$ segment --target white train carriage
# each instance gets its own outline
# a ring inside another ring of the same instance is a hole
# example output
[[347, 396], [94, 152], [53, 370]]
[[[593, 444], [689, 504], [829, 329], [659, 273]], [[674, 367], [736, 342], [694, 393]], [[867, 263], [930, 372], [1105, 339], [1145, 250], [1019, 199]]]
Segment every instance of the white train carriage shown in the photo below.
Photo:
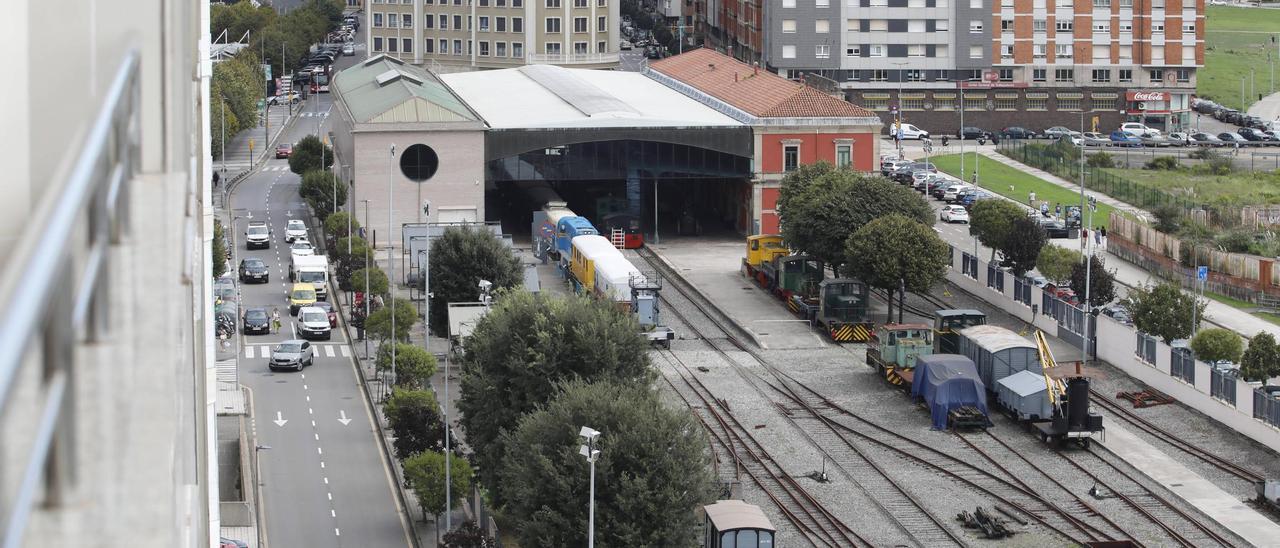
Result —
[[586, 235], [573, 238], [571, 245], [570, 273], [576, 289], [579, 293], [594, 294], [595, 272], [595, 265], [598, 260], [616, 258], [625, 260], [621, 253], [606, 237], [598, 235]]
[[641, 276], [641, 272], [632, 263], [619, 253], [617, 256], [608, 255], [595, 260], [594, 273], [593, 292], [597, 297], [619, 303], [629, 304], [631, 300], [631, 290], [630, 281], [633, 276]]

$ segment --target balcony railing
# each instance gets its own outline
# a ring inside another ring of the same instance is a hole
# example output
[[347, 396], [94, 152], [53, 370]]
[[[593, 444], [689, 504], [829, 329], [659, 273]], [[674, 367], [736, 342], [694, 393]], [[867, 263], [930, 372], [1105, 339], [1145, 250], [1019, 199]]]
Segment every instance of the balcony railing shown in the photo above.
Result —
[[[30, 434], [30, 446], [12, 448], [19, 473], [14, 494], [0, 496], [0, 548], [16, 548], [23, 545], [23, 536], [38, 494], [43, 494], [43, 505], [60, 506], [75, 480], [73, 466], [77, 448], [74, 417], [77, 369], [81, 364], [77, 345], [99, 341], [107, 334], [112, 284], [107, 281], [113, 245], [119, 244], [128, 224], [129, 185], [139, 163], [140, 100], [138, 52], [130, 51], [123, 60], [69, 170], [46, 183], [46, 187], [10, 257], [6, 258], [0, 280], [0, 347], [8, 350], [0, 354], [0, 417], [20, 423]], [[15, 388], [20, 378], [34, 379], [35, 393], [16, 397]], [[18, 417], [13, 414], [16, 400], [33, 403], [33, 417]]]
[[587, 64], [602, 64], [617, 63], [621, 61], [618, 53], [613, 53], [570, 53], [548, 54], [533, 53], [527, 54], [527, 62], [530, 64], [549, 64], [564, 65]]

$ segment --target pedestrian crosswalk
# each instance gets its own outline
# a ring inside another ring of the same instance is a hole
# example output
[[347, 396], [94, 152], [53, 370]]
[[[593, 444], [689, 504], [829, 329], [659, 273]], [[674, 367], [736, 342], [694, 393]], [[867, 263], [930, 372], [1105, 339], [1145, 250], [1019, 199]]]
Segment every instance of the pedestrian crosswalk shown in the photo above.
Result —
[[304, 117], [314, 117], [318, 116], [321, 117], [325, 117], [329, 116], [329, 111], [323, 112], [305, 111], [298, 114], [299, 116]]
[[[341, 356], [343, 358], [350, 358], [352, 355], [350, 346], [344, 343], [332, 343], [330, 344], [314, 344], [316, 357], [322, 357], [333, 358]], [[246, 359], [265, 359], [270, 357], [272, 345], [244, 344], [243, 357]], [[219, 363], [219, 375], [223, 374]], [[231, 372], [234, 374], [234, 367]]]
[[289, 171], [289, 167], [286, 163], [281, 165], [270, 165], [263, 167], [262, 171], [267, 172], [276, 172]]
[[216, 381], [219, 383], [226, 383], [234, 385], [237, 381], [236, 367], [238, 363], [233, 359], [216, 361]]

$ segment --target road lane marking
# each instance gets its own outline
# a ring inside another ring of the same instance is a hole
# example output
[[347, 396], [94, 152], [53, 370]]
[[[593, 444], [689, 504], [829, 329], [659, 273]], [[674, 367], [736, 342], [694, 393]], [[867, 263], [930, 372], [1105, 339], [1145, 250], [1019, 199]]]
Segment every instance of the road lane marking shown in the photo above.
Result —
[[329, 483], [329, 479], [326, 477], [324, 477], [323, 480], [326, 485]]
[[261, 355], [263, 358], [267, 358], [270, 354], [270, 348], [268, 345], [264, 345], [260, 347], [261, 349]]
[[322, 455], [322, 449], [321, 447], [317, 447], [317, 452]]
[[316, 441], [319, 441], [319, 437], [317, 432], [314, 436]]
[[332, 509], [331, 510], [331, 517], [336, 518], [336, 510]]
[[339, 528], [335, 528], [335, 536], [340, 536], [340, 532]]
[[313, 419], [311, 422], [311, 425], [314, 427], [312, 428], [316, 427], [316, 423]]
[[314, 413], [312, 408], [308, 408], [308, 412], [313, 415]]
[[289, 421], [282, 418], [282, 412], [277, 410], [277, 418], [273, 421], [277, 426], [282, 427]]
[[304, 387], [303, 385], [304, 390], [308, 390], [308, 385], [304, 383]]
[[324, 461], [322, 461], [320, 462], [320, 466], [323, 470], [325, 468], [325, 464]]
[[327, 493], [328, 499], [328, 500], [332, 501], [333, 498], [331, 493]]
[[342, 357], [346, 358], [350, 358], [351, 354], [350, 347], [345, 344], [340, 347]]
[[250, 345], [245, 346], [246, 354], [246, 358], [249, 359], [253, 359], [255, 358], [254, 351], [254, 347]]
[[[308, 395], [309, 396], [305, 396], [308, 403], [310, 403], [310, 396]], [[313, 425], [314, 427], [314, 422]]]
[[326, 357], [330, 357], [331, 358], [336, 356], [335, 351], [333, 345], [324, 345], [325, 353]]

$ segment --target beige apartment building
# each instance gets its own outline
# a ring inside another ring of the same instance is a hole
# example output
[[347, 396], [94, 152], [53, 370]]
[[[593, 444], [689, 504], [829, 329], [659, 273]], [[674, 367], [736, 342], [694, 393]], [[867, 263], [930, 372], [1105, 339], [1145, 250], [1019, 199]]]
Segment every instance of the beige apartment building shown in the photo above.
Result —
[[453, 68], [470, 69], [509, 68], [532, 64], [551, 64], [588, 68], [614, 68], [619, 64], [619, 0], [368, 0], [364, 31], [369, 56], [384, 54], [410, 63], [447, 72]]

